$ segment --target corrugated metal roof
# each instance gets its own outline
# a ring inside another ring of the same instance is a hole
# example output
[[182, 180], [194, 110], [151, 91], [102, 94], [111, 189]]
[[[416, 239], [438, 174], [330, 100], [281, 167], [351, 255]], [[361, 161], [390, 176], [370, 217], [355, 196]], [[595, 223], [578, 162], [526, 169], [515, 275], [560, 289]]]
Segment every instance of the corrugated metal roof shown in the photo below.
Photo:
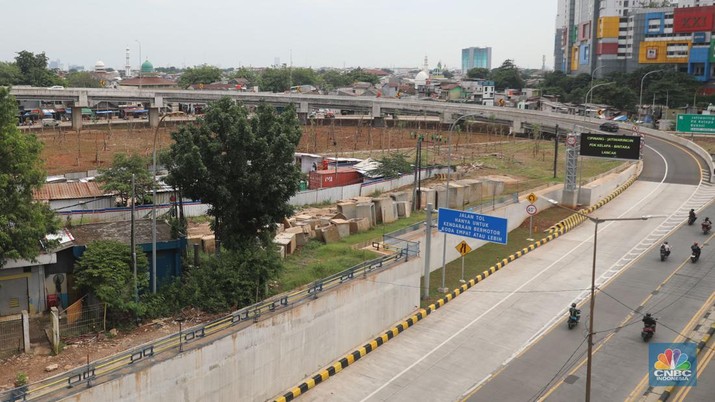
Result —
[[34, 197], [36, 200], [43, 201], [67, 199], [74, 199], [100, 197], [105, 195], [96, 182], [70, 182], [68, 183], [50, 183], [46, 184], [40, 189], [34, 192]]

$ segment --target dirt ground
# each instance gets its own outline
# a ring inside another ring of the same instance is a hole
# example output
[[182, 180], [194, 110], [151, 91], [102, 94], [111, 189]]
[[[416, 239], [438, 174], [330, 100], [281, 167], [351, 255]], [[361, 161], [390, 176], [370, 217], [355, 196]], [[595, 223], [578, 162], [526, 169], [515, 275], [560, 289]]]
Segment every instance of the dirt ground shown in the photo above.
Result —
[[[63, 340], [66, 344], [63, 350], [56, 356], [52, 354], [49, 343], [32, 344], [32, 354], [19, 354], [0, 360], [0, 390], [11, 389], [16, 375], [20, 372], [26, 373], [31, 383], [50, 377], [62, 372], [87, 364], [88, 359], [92, 361], [115, 354], [150, 341], [178, 332], [180, 324], [171, 318], [163, 318], [143, 324], [130, 332], [118, 331], [117, 336], [110, 336], [109, 331], [105, 333], [89, 335], [72, 339]], [[194, 309], [187, 309], [180, 314], [187, 319], [181, 324], [185, 328], [207, 322], [220, 316], [206, 314]], [[45, 372], [45, 368], [56, 363], [59, 367], [51, 372]]]
[[[114, 153], [136, 153], [151, 159], [155, 129], [134, 127], [125, 125], [100, 126], [96, 126], [77, 132], [66, 128], [58, 129], [45, 128], [35, 133], [44, 145], [42, 156], [49, 176], [71, 172], [80, 172], [110, 166]], [[430, 147], [429, 151], [438, 154], [446, 154], [448, 132], [416, 126], [409, 128], [376, 128], [368, 126], [342, 126], [338, 119], [335, 124], [304, 126], [304, 134], [297, 148], [297, 152], [315, 153], [333, 156], [337, 154], [343, 157], [368, 157], [379, 158], [383, 154], [397, 150], [413, 151], [417, 140], [410, 135], [424, 135], [425, 141], [423, 147]], [[468, 143], [482, 143], [494, 141], [499, 137], [493, 134], [481, 134], [470, 132], [456, 133], [453, 134], [454, 152], [459, 153], [459, 146]], [[157, 151], [171, 146], [171, 133], [177, 127], [161, 125], [157, 133]], [[438, 134], [442, 136], [442, 143], [437, 140]]]

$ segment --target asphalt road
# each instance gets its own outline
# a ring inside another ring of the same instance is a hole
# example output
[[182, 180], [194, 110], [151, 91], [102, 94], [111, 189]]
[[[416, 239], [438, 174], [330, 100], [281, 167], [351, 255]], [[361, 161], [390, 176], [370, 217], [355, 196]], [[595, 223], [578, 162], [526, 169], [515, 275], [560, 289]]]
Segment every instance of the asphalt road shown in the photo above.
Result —
[[[625, 400], [636, 389], [647, 372], [648, 345], [640, 339], [642, 313], [650, 312], [660, 319], [654, 342], [675, 342], [693, 324], [691, 319], [703, 305], [710, 303], [715, 287], [715, 248], [705, 247], [700, 261], [696, 265], [689, 262], [689, 245], [693, 242], [713, 239], [699, 232], [699, 225], [689, 226], [683, 225], [666, 236], [673, 249], [671, 256], [666, 262], [659, 262], [657, 247], [637, 256], [629, 267], [621, 272], [596, 295], [595, 328], [591, 397], [595, 401]], [[472, 393], [467, 401], [530, 401], [535, 400], [566, 401], [581, 400], [585, 397], [588, 303], [584, 303], [582, 321], [576, 329], [568, 330], [563, 319], [535, 343]], [[655, 149], [648, 149], [644, 155], [646, 167], [639, 181], [657, 181], [665, 178], [665, 183], [692, 185], [698, 168], [694, 159], [684, 156], [681, 149], [664, 147], [655, 140], [648, 144]], [[707, 215], [715, 216], [715, 206], [711, 205], [698, 214], [702, 217]], [[707, 195], [696, 196], [692, 199], [712, 200], [712, 192]], [[666, 234], [665, 228], [650, 235], [655, 242], [658, 233]], [[667, 207], [662, 212], [671, 212]]]
[[[562, 237], [513, 262], [493, 276], [466, 292], [413, 327], [302, 396], [301, 400], [330, 401], [412, 401], [416, 400], [445, 401], [458, 400], [475, 390], [474, 400], [505, 401], [525, 401], [559, 381], [564, 375], [558, 370], [575, 350], [577, 359], [585, 345], [584, 325], [568, 332], [562, 320], [571, 301], [586, 301], [590, 284], [593, 249], [593, 224], [585, 223]], [[715, 189], [698, 187], [699, 175], [696, 163], [683, 151], [670, 151], [664, 143], [654, 140], [645, 151], [645, 178], [595, 213], [599, 217], [629, 217], [650, 214], [669, 214], [669, 218], [632, 222], [609, 222], [599, 225], [597, 285], [613, 280], [597, 299], [596, 326], [600, 342], [667, 277], [685, 257], [693, 235], [685, 230], [669, 236], [675, 248], [670, 260], [661, 264], [654, 245], [683, 222], [690, 207], [698, 208], [712, 200]], [[677, 331], [688, 321], [687, 311], [698, 308], [705, 288], [714, 288], [709, 278], [697, 280], [703, 266], [712, 265], [715, 250], [706, 250], [699, 265], [682, 267], [658, 297], [649, 301], [662, 319], [657, 339], [672, 338], [673, 332], [663, 328], [670, 327]], [[605, 401], [615, 394], [604, 381], [611, 377], [627, 379], [633, 373], [632, 388], [641, 378], [646, 365], [616, 356], [610, 366], [607, 353], [599, 353], [599, 388]], [[604, 347], [603, 352], [640, 351], [644, 346], [639, 336], [639, 318], [636, 323], [617, 331], [621, 336], [608, 338], [626, 342], [614, 349]], [[582, 400], [583, 392], [576, 391], [562, 400]], [[582, 374], [574, 383], [575, 388], [584, 383]], [[618, 385], [627, 394], [632, 390], [626, 385]]]

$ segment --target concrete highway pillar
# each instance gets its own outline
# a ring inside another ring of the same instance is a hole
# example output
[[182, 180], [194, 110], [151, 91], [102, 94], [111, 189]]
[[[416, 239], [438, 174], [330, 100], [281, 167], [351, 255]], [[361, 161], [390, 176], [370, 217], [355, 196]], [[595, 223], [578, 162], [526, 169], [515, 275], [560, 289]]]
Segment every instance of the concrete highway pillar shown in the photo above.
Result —
[[81, 106], [87, 107], [89, 106], [88, 99], [87, 91], [81, 91], [79, 92], [79, 96], [78, 105]]
[[454, 116], [452, 112], [451, 112], [446, 111], [442, 113], [442, 123], [445, 124], [450, 124], [450, 125], [455, 122]]
[[377, 118], [382, 117], [381, 108], [379, 104], [373, 103], [372, 108], [372, 113], [371, 113], [373, 118]]
[[162, 108], [164, 107], [163, 98], [162, 96], [155, 96], [154, 101], [154, 106], [158, 108]]
[[513, 133], [521, 133], [522, 131], [522, 127], [523, 121], [520, 119], [514, 118], [512, 121], [512, 127]]
[[82, 107], [80, 106], [73, 106], [71, 107], [72, 113], [72, 129], [75, 130], [81, 130], [82, 128]]
[[306, 125], [308, 122], [308, 114], [309, 113], [300, 111], [297, 114], [299, 120], [302, 125]]
[[303, 101], [299, 103], [298, 113], [304, 113], [307, 115], [310, 111], [309, 103], [307, 101]]
[[158, 127], [160, 120], [159, 112], [159, 108], [157, 107], [149, 107], [148, 110], [149, 123], [150, 127], [154, 127], [152, 128]]

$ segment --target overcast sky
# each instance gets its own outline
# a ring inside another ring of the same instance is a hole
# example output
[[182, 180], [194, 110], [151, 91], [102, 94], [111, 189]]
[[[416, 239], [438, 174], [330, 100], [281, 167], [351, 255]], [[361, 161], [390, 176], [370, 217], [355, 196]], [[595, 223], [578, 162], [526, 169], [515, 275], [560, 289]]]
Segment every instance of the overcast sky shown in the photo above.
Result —
[[461, 68], [461, 48], [492, 46], [492, 68], [497, 67], [506, 59], [513, 59], [519, 67], [540, 68], [545, 54], [547, 68], [552, 68], [556, 7], [557, 0], [221, 0], [124, 0], [116, 1], [74, 0], [70, 1], [36, 0], [29, 3], [15, 0], [3, 0], [0, 6], [4, 16], [0, 29], [0, 61], [12, 61], [18, 51], [45, 52], [49, 59], [91, 68], [98, 59], [114, 69], [122, 69], [125, 63], [125, 48], [130, 48], [132, 68], [139, 66], [140, 41], [142, 59], [148, 59], [157, 67], [169, 66], [188, 67], [206, 63], [224, 68], [242, 66], [269, 66], [278, 58], [284, 63], [302, 67], [421, 67], [427, 55], [431, 69], [440, 61], [449, 68]]

